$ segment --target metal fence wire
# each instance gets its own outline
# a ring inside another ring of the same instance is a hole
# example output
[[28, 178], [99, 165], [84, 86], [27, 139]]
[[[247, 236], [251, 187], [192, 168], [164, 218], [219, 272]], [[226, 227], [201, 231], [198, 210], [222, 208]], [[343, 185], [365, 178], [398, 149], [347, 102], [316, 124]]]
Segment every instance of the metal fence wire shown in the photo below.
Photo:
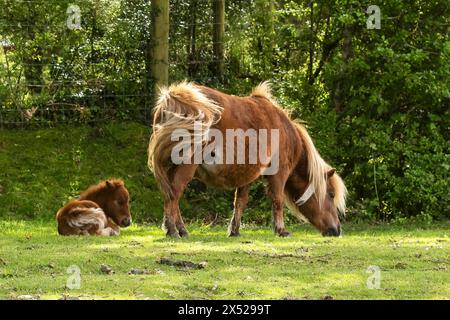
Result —
[[[88, 123], [118, 119], [142, 121], [148, 123], [151, 117], [153, 80], [150, 76], [151, 60], [151, 6], [149, 0], [40, 0], [0, 0], [2, 9], [0, 15], [0, 127], [50, 126], [62, 123]], [[205, 84], [220, 83], [211, 67], [213, 61], [211, 31], [213, 23], [212, 14], [204, 14], [211, 9], [211, 1], [205, 0], [189, 1], [170, 1], [169, 71], [171, 81], [188, 78]]]

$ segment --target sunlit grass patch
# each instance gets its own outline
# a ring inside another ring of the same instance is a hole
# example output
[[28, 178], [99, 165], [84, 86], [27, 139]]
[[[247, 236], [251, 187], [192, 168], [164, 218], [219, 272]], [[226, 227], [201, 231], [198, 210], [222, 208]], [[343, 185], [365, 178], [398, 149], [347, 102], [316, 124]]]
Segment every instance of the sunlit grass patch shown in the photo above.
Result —
[[[225, 226], [188, 225], [191, 236], [187, 239], [168, 239], [158, 226], [135, 225], [122, 231], [120, 236], [108, 238], [98, 237], [65, 237], [57, 235], [54, 222], [3, 220], [0, 225], [0, 297], [14, 299], [26, 294], [43, 299], [58, 299], [69, 295], [83, 299], [319, 299], [327, 298], [342, 299], [450, 299], [449, 277], [450, 257], [448, 223], [425, 228], [410, 226], [381, 226], [347, 225], [345, 237], [339, 238], [324, 238], [309, 226], [290, 226], [294, 236], [287, 238], [275, 237], [269, 227], [246, 226], [239, 238], [227, 238]], [[177, 261], [182, 260], [197, 263], [207, 262], [204, 269], [195, 269], [158, 263], [161, 258]], [[80, 271], [80, 289], [72, 289], [67, 286], [71, 273], [67, 269], [75, 265]], [[372, 274], [368, 270], [369, 266], [376, 266], [380, 271], [379, 288], [368, 288], [367, 281]], [[112, 271], [109, 275], [101, 271], [101, 265], [107, 265]]]

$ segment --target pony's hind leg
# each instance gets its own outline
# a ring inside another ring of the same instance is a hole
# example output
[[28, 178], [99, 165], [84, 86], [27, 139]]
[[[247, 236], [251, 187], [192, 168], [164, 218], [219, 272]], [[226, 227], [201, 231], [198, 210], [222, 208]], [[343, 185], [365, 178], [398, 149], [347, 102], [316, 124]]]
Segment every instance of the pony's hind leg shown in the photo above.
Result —
[[284, 208], [284, 188], [286, 180], [279, 176], [275, 175], [276, 176], [269, 176], [268, 180], [269, 184], [269, 190], [268, 194], [272, 201], [272, 208], [273, 218], [274, 232], [278, 235], [282, 237], [287, 237], [292, 234], [285, 228], [283, 208]]
[[187, 185], [193, 178], [198, 165], [191, 164], [193, 165], [180, 165], [173, 168], [171, 173], [173, 173], [170, 184], [172, 193], [170, 197], [166, 197], [164, 204], [164, 216], [163, 227], [166, 231], [167, 236], [174, 237], [184, 237], [188, 236], [188, 233], [184, 225], [184, 224], [179, 207], [179, 201]]
[[242, 187], [237, 188], [235, 193], [234, 208], [233, 216], [229, 226], [228, 233], [229, 236], [239, 236], [240, 234], [239, 230], [241, 221], [241, 218], [247, 204], [250, 187], [250, 184]]

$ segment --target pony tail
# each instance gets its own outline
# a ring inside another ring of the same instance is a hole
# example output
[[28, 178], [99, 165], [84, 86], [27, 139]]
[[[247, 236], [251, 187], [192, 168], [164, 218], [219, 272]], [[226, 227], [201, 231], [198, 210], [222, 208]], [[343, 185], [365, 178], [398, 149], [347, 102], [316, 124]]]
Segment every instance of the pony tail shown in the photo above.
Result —
[[153, 131], [150, 140], [148, 150], [148, 167], [154, 174], [160, 189], [166, 198], [170, 198], [173, 196], [168, 174], [168, 172], [172, 165], [170, 160], [172, 148], [179, 142], [171, 140], [172, 132], [176, 129], [184, 129], [190, 132], [191, 139], [195, 137], [194, 127], [196, 123], [201, 125], [200, 138], [202, 142], [207, 141], [209, 128], [220, 120], [223, 109], [214, 101], [208, 98], [201, 92], [200, 88], [193, 83], [184, 81], [161, 89], [154, 111]]

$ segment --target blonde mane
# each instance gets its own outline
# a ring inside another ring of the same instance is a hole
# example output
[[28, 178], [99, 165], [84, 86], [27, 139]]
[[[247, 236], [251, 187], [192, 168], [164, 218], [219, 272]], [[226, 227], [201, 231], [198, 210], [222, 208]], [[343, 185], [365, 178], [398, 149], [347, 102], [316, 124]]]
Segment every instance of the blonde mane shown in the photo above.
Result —
[[[282, 110], [292, 122], [298, 131], [305, 147], [307, 154], [308, 164], [309, 182], [315, 187], [315, 196], [317, 197], [319, 204], [322, 204], [326, 195], [326, 186], [327, 182], [324, 174], [332, 168], [329, 164], [325, 162], [318, 152], [314, 145], [312, 140], [304, 126], [298, 122], [292, 119], [291, 114], [285, 109], [279, 105], [277, 101], [273, 96], [271, 90], [271, 86], [269, 80], [261, 83], [253, 89], [251, 96], [263, 97], [267, 99], [275, 106]], [[329, 180], [335, 191], [334, 203], [338, 210], [343, 213], [345, 212], [347, 190], [340, 176], [335, 173]]]
[[[332, 167], [324, 161], [315, 147], [312, 140], [304, 126], [294, 121], [294, 123], [300, 135], [307, 154], [308, 164], [309, 183], [313, 185], [315, 189], [315, 195], [320, 205], [324, 202], [327, 190], [327, 185], [326, 174]], [[333, 187], [335, 192], [334, 203], [337, 208], [340, 212], [345, 213], [345, 201], [347, 190], [340, 176], [336, 173], [330, 177], [330, 182]]]

